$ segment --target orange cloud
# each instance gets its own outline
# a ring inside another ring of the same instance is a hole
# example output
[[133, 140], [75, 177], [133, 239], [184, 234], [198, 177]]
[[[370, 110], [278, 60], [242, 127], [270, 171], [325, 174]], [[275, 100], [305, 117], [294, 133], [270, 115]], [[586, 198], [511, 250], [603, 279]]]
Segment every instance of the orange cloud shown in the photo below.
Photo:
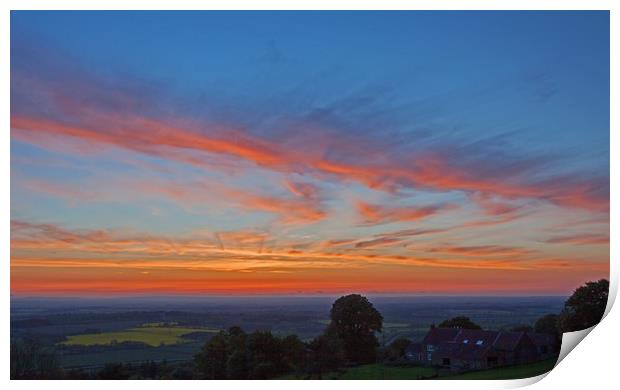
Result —
[[202, 202], [209, 200], [216, 202], [225, 200], [228, 204], [232, 203], [238, 208], [250, 211], [262, 211], [277, 214], [281, 223], [304, 224], [313, 223], [325, 218], [327, 214], [323, 209], [318, 199], [303, 197], [289, 198], [291, 197], [270, 196], [253, 193], [247, 190], [242, 190], [227, 186], [220, 182], [208, 182], [190, 183], [178, 183], [134, 182], [129, 184], [146, 193], [159, 193], [183, 203], [188, 202]]
[[[268, 142], [233, 128], [223, 128], [219, 125], [201, 126], [180, 120], [185, 126], [172, 125], [138, 115], [102, 113], [91, 110], [84, 110], [79, 120], [90, 125], [72, 125], [55, 120], [16, 115], [11, 116], [12, 137], [25, 141], [45, 145], [44, 136], [63, 136], [86, 142], [103, 144], [180, 161], [200, 164], [200, 159], [189, 152], [198, 152], [224, 155], [281, 172], [298, 172], [336, 177], [362, 183], [369, 187], [393, 192], [400, 187], [414, 187], [445, 191], [457, 190], [472, 193], [489, 194], [510, 199], [519, 198], [536, 198], [567, 207], [575, 207], [607, 213], [609, 206], [609, 198], [599, 193], [605, 183], [587, 181], [581, 182], [566, 178], [555, 178], [535, 183], [519, 183], [514, 180], [506, 180], [499, 175], [486, 177], [476, 166], [463, 167], [450, 163], [446, 157], [438, 153], [418, 154], [411, 163], [395, 160], [382, 163], [354, 164], [334, 161], [324, 158], [322, 150], [314, 150], [312, 146], [300, 153], [289, 152], [284, 143]], [[307, 196], [312, 189], [306, 185], [303, 189], [297, 185], [288, 185], [291, 192]]]
[[421, 229], [416, 228], [412, 229], [406, 229], [390, 232], [378, 234], [375, 236], [380, 237], [405, 238], [411, 237], [431, 235], [444, 233], [454, 229], [455, 228], [430, 229]]
[[35, 224], [22, 221], [12, 221], [11, 250], [11, 288], [13, 293], [58, 293], [171, 292], [222, 292], [233, 293], [256, 292], [277, 293], [333, 291], [347, 290], [384, 292], [397, 291], [413, 292], [432, 288], [438, 291], [481, 291], [493, 288], [522, 291], [537, 291], [532, 286], [538, 284], [557, 292], [559, 282], [569, 284], [573, 279], [607, 275], [609, 263], [601, 262], [526, 256], [516, 248], [490, 246], [443, 248], [452, 258], [443, 258], [440, 251], [427, 253], [435, 256], [419, 256], [407, 251], [404, 255], [368, 254], [364, 250], [374, 247], [372, 243], [333, 254], [323, 250], [299, 250], [289, 245], [276, 246], [266, 233], [247, 231], [216, 233], [214, 239], [196, 238], [176, 239], [139, 234], [126, 236], [114, 231], [70, 231], [51, 224]]
[[556, 237], [546, 240], [547, 243], [562, 244], [589, 245], [609, 245], [610, 241], [608, 236], [604, 235], [592, 234], [584, 234], [580, 235], [576, 235]]
[[398, 221], [403, 221], [407, 222], [416, 221], [426, 218], [435, 214], [441, 209], [447, 206], [405, 207], [390, 207], [370, 204], [360, 201], [356, 205], [358, 210], [363, 218], [366, 225], [375, 225]]
[[491, 197], [488, 193], [474, 193], [471, 197], [478, 205], [484, 212], [485, 214], [493, 216], [499, 216], [512, 215], [522, 207], [499, 202]]
[[308, 202], [276, 197], [262, 196], [245, 192], [235, 191], [227, 191], [227, 195], [234, 199], [238, 200], [241, 206], [251, 210], [256, 209], [275, 213], [280, 215], [281, 222], [286, 223], [309, 223], [316, 222], [324, 218], [326, 214], [323, 210], [319, 209], [319, 205], [313, 202], [309, 203]]
[[348, 245], [353, 243], [358, 240], [356, 239], [333, 239], [331, 240], [323, 241], [322, 246], [330, 248], [333, 247], [343, 246]]
[[317, 199], [319, 191], [315, 185], [308, 183], [297, 182], [286, 180], [285, 183], [286, 188], [293, 194], [297, 196], [309, 199]]
[[449, 246], [435, 247], [430, 249], [429, 252], [436, 252], [478, 257], [479, 256], [523, 256], [531, 254], [533, 251], [522, 248], [508, 247], [492, 245], [482, 245], [480, 246]]
[[390, 246], [402, 242], [398, 239], [392, 238], [383, 237], [385, 238], [380, 238], [366, 241], [362, 241], [355, 244], [355, 248], [372, 248]]
[[[304, 252], [301, 258], [299, 249], [289, 246], [265, 248], [265, 243], [269, 241], [265, 234], [249, 232], [221, 232], [216, 234], [213, 240], [198, 238], [172, 239], [146, 235], [138, 235], [122, 237], [120, 232], [97, 231], [74, 232], [49, 224], [36, 224], [20, 221], [13, 221], [11, 243], [12, 259], [16, 260], [24, 256], [19, 253], [32, 254], [32, 250], [41, 250], [45, 256], [54, 255], [55, 251], [64, 251], [74, 256], [79, 253], [96, 255], [114, 253], [120, 257], [113, 261], [122, 267], [137, 261], [144, 266], [168, 264], [171, 255], [176, 259], [172, 264], [181, 267], [213, 266], [219, 259], [223, 262], [239, 262], [241, 267], [251, 268], [250, 264], [269, 264], [269, 261], [278, 261], [280, 266], [297, 267], [312, 264], [322, 268], [359, 266], [371, 264], [392, 264], [446, 268], [485, 268], [520, 269], [524, 267], [519, 260], [511, 261], [490, 259], [461, 261], [435, 258], [427, 258], [410, 255], [369, 255], [361, 253], [333, 253], [318, 251]], [[386, 238], [362, 243], [357, 248], [368, 248], [395, 243], [393, 239]], [[97, 257], [93, 257], [92, 263], [84, 262], [84, 266], [96, 264]], [[148, 260], [136, 260], [136, 256], [148, 256]], [[49, 262], [54, 263], [55, 259], [48, 259]]]
[[106, 231], [100, 230], [94, 230], [79, 232], [69, 231], [52, 224], [35, 224], [19, 220], [11, 220], [11, 232], [20, 235], [33, 236], [39, 238], [44, 238], [63, 242], [69, 244], [84, 242], [91, 242], [98, 243], [110, 240], [110, 236]]
[[93, 123], [97, 123], [97, 127], [70, 125], [48, 119], [43, 119], [17, 115], [11, 115], [11, 128], [22, 130], [14, 136], [27, 140], [36, 139], [37, 134], [58, 135], [70, 137], [89, 142], [95, 142], [142, 152], [166, 155], [167, 148], [194, 150], [212, 153], [226, 154], [252, 161], [260, 165], [268, 166], [286, 163], [280, 151], [272, 150], [270, 146], [260, 140], [249, 137], [234, 129], [226, 129], [226, 138], [218, 138], [182, 128], [173, 126], [144, 117], [127, 115], [116, 117], [108, 113], [104, 114], [93, 113], [89, 119]]
[[266, 245], [270, 243], [270, 238], [268, 234], [264, 233], [237, 231], [229, 231], [227, 232], [217, 232], [214, 234], [221, 249], [232, 248], [254, 248], [260, 253]]

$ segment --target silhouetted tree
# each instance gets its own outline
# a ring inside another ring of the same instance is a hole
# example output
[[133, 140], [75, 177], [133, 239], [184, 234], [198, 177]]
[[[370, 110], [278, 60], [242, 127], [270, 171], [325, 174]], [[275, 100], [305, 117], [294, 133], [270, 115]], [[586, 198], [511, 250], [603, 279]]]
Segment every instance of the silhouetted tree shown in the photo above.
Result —
[[306, 345], [294, 335], [286, 337], [282, 339], [273, 335], [270, 331], [256, 331], [248, 335], [240, 327], [232, 327], [225, 331], [221, 332], [206, 343], [201, 352], [195, 356], [196, 368], [201, 377], [208, 379], [269, 379], [289, 372], [302, 370], [306, 359]]
[[107, 363], [97, 374], [98, 379], [111, 380], [122, 380], [129, 379], [131, 375], [131, 368], [128, 364], [127, 366], [121, 363]]
[[585, 329], [593, 326], [599, 323], [604, 314], [608, 298], [609, 285], [609, 281], [604, 279], [594, 282], [588, 282], [583, 286], [576, 289], [570, 298], [566, 301], [558, 322], [559, 328], [562, 332], [570, 332]]
[[34, 340], [13, 340], [10, 346], [10, 361], [11, 359], [10, 376], [11, 379], [61, 379], [64, 374], [59, 361], [58, 357], [53, 349], [48, 347], [44, 347], [38, 342]]
[[94, 376], [89, 372], [77, 369], [73, 369], [65, 372], [63, 379], [70, 380], [89, 380], [97, 378]]
[[393, 361], [398, 360], [404, 357], [407, 347], [411, 344], [411, 340], [401, 337], [393, 341], [387, 348], [385, 352], [385, 358], [389, 361]]
[[140, 365], [137, 370], [135, 379], [172, 379], [173, 368], [169, 366], [165, 360], [159, 363], [152, 361], [145, 362]]
[[307, 349], [305, 343], [301, 341], [297, 335], [290, 335], [281, 340], [281, 344], [283, 356], [283, 361], [285, 365], [285, 371], [291, 372], [301, 373], [304, 368], [307, 353]]
[[368, 300], [367, 298], [357, 294], [352, 294], [344, 296], [335, 301], [330, 312], [331, 320], [329, 327], [343, 342], [346, 358], [350, 361], [360, 364], [373, 362], [376, 360], [377, 348], [379, 344], [374, 332], [382, 331], [383, 317]]
[[194, 378], [193, 371], [193, 367], [191, 362], [187, 362], [180, 365], [174, 368], [172, 372], [172, 379], [177, 380], [190, 380]]
[[517, 325], [519, 326], [515, 326], [510, 329], [511, 332], [533, 332], [534, 330], [532, 326], [528, 325]]
[[195, 356], [196, 368], [200, 375], [201, 376], [206, 379], [226, 379], [227, 375], [228, 347], [228, 337], [227, 332], [221, 331], [205, 344], [200, 352]]
[[536, 333], [548, 334], [558, 336], [559, 331], [558, 330], [558, 314], [548, 314], [541, 317], [535, 322], [534, 329]]
[[444, 321], [437, 326], [440, 328], [450, 328], [471, 329], [483, 329], [479, 325], [471, 321], [468, 317], [464, 316], [458, 316], [451, 319]]
[[247, 344], [247, 334], [239, 327], [235, 326], [228, 329], [227, 359], [226, 368], [228, 378], [239, 379], [247, 379], [249, 372], [249, 360]]
[[317, 337], [310, 342], [309, 347], [310, 352], [307, 364], [307, 372], [310, 378], [316, 378], [321, 379], [324, 373], [335, 370], [341, 367], [345, 361], [345, 352], [343, 340], [338, 336], [334, 330], [328, 328], [323, 334]]
[[268, 331], [256, 331], [249, 336], [248, 341], [248, 347], [251, 356], [250, 375], [251, 379], [268, 379], [274, 377], [281, 372], [284, 371], [282, 367], [282, 355], [279, 340]]

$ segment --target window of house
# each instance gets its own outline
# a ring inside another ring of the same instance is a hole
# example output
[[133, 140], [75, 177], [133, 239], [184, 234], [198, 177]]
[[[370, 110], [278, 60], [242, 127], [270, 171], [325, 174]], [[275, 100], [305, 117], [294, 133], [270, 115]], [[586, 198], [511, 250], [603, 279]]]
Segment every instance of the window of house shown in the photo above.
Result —
[[449, 358], [443, 358], [442, 361], [442, 365], [447, 366], [449, 366], [451, 363]]
[[464, 345], [465, 344], [468, 344], [469, 340], [467, 339], [463, 340]]
[[476, 342], [476, 346], [477, 345], [479, 346], [483, 344], [483, 340], [477, 340]]

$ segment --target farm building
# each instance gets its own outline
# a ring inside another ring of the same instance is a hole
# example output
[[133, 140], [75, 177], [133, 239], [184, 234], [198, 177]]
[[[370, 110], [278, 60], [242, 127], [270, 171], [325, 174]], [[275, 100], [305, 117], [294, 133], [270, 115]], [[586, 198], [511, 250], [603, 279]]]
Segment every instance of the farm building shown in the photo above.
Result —
[[428, 365], [441, 367], [455, 371], [462, 371], [528, 363], [544, 359], [553, 355], [556, 350], [555, 337], [534, 333], [477, 330], [450, 328], [431, 328], [421, 343], [412, 343], [406, 351], [405, 356], [410, 361]]
[[558, 346], [557, 338], [552, 335], [536, 333], [527, 333], [538, 350], [539, 356], [544, 359], [552, 356], [556, 354]]

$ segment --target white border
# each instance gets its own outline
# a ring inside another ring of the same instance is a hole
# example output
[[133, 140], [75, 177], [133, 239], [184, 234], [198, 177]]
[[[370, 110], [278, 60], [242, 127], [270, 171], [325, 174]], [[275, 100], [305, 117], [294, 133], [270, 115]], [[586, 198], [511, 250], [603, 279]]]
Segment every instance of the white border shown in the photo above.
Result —
[[[611, 94], [610, 99], [611, 127], [610, 141], [611, 163], [611, 215], [610, 238], [618, 237], [618, 209], [613, 202], [619, 196], [617, 175], [619, 159], [618, 115], [611, 107], [618, 107], [618, 43], [620, 18], [617, 12], [620, 8], [620, 2], [607, 0], [468, 0], [384, 0], [380, 1], [358, 0], [298, 0], [294, 1], [272, 0], [232, 0], [215, 2], [184, 0], [106, 0], [81, 1], [77, 0], [6, 0], [1, 3], [2, 13], [0, 17], [0, 52], [4, 60], [0, 62], [3, 84], [0, 113], [5, 130], [2, 134], [0, 159], [1, 163], [2, 183], [1, 233], [4, 240], [3, 270], [1, 274], [3, 292], [1, 298], [4, 316], [2, 321], [1, 358], [0, 366], [4, 380], [8, 382], [10, 365], [9, 357], [10, 307], [10, 206], [9, 189], [10, 167], [10, 132], [9, 89], [10, 79], [9, 58], [10, 10], [57, 10], [90, 9], [127, 10], [139, 9], [164, 10], [216, 10], [255, 9], [270, 10], [282, 9], [295, 10], [332, 10], [351, 9], [374, 10], [563, 10], [610, 10], [611, 28]], [[389, 381], [391, 389], [430, 388], [444, 389], [457, 387], [461, 389], [512, 388], [536, 383], [535, 387], [540, 389], [579, 388], [595, 386], [606, 388], [612, 383], [617, 383], [615, 362], [619, 345], [616, 329], [620, 329], [619, 311], [609, 312], [618, 290], [618, 277], [617, 268], [619, 255], [617, 243], [612, 238], [610, 251], [611, 287], [608, 314], [602, 323], [588, 334], [588, 342], [582, 343], [548, 375], [530, 379], [507, 381]], [[290, 387], [314, 389], [318, 384], [313, 381], [254, 381], [250, 383], [237, 381], [217, 382], [185, 381], [183, 388], [225, 387], [230, 388], [251, 386], [260, 390], [284, 389]], [[15, 388], [45, 387], [53, 389], [82, 388], [85, 384], [78, 381], [11, 381], [10, 385]], [[329, 389], [350, 385], [362, 390], [376, 389], [377, 381], [322, 381], [319, 386]], [[166, 389], [173, 384], [166, 381], [151, 381], [148, 386], [155, 389]], [[109, 387], [107, 381], [91, 381], [86, 386], [96, 389]], [[114, 386], [128, 388], [135, 384], [129, 381], [119, 381]]]

